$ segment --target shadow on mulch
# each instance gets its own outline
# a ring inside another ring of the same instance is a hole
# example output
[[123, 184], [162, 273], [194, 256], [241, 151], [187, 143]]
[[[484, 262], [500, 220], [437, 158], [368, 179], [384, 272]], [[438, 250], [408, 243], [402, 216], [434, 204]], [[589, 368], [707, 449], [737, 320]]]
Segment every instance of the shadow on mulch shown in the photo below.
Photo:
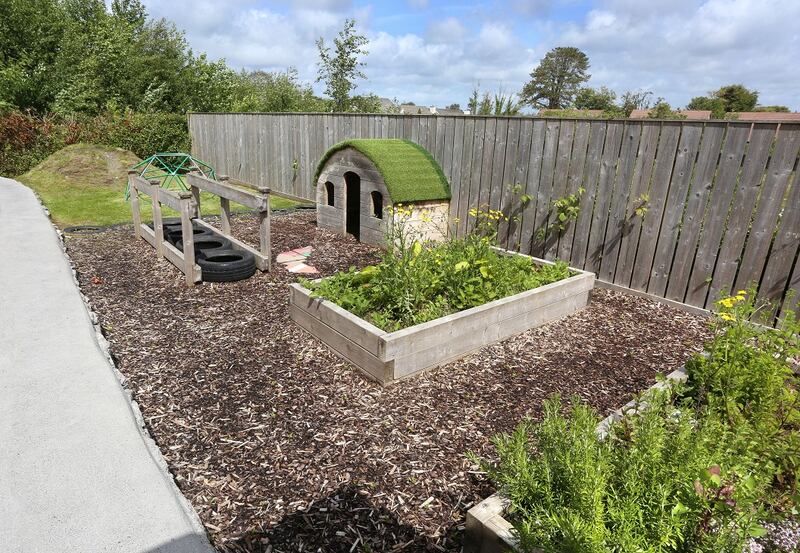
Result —
[[226, 544], [220, 548], [220, 552], [277, 553], [322, 551], [333, 553], [398, 551], [443, 551], [443, 545], [452, 550], [460, 548], [462, 535], [459, 528], [452, 526], [447, 535], [434, 540], [422, 534], [412, 526], [399, 521], [395, 514], [384, 507], [375, 505], [368, 497], [369, 493], [357, 486], [347, 485], [316, 501], [306, 509], [287, 516], [279, 522], [262, 532], [252, 532]]

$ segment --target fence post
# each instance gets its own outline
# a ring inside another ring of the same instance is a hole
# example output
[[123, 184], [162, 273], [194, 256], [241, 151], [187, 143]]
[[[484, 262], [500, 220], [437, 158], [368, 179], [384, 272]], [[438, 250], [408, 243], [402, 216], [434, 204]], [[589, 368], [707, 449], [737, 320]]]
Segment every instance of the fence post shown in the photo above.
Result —
[[128, 174], [129, 196], [131, 203], [132, 218], [134, 227], [134, 234], [136, 239], [141, 239], [141, 231], [140, 227], [141, 223], [141, 217], [138, 193], [134, 176], [139, 174], [134, 170], [129, 170]]
[[266, 271], [271, 271], [271, 219], [270, 192], [270, 188], [258, 188], [259, 192], [263, 195], [264, 201], [264, 207], [259, 213], [259, 231], [260, 253], [266, 257], [267, 261]]
[[163, 232], [163, 225], [160, 200], [159, 194], [161, 189], [160, 186], [160, 181], [155, 179], [149, 181], [152, 188], [152, 203], [153, 227], [155, 236], [157, 256], [162, 259], [164, 255], [163, 250], [164, 248], [163, 243], [164, 239]]
[[179, 192], [180, 204], [180, 213], [182, 229], [182, 237], [184, 264], [184, 271], [187, 286], [193, 286], [195, 282], [195, 257], [192, 218], [195, 208], [193, 204], [193, 194], [190, 192]]

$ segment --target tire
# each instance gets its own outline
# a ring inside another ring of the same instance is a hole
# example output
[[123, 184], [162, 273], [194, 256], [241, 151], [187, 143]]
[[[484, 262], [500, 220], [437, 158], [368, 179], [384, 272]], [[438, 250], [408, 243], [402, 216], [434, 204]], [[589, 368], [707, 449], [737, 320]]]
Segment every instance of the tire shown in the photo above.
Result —
[[[232, 250], [231, 243], [228, 239], [221, 236], [214, 235], [214, 236], [196, 236], [194, 238], [194, 249], [196, 255], [205, 255], [216, 250]], [[183, 238], [175, 242], [175, 246], [179, 251], [183, 251]]]
[[241, 280], [248, 278], [254, 274], [256, 269], [255, 258], [250, 252], [239, 250], [228, 249], [224, 250], [215, 250], [197, 259], [196, 262], [202, 269], [202, 277], [203, 281], [212, 282], [231, 282]]
[[[182, 230], [182, 226], [164, 233], [167, 237], [167, 238], [171, 243], [175, 244], [183, 239]], [[197, 226], [193, 226], [193, 234], [195, 238], [202, 236], [216, 237], [216, 234], [212, 231], [204, 227]]]

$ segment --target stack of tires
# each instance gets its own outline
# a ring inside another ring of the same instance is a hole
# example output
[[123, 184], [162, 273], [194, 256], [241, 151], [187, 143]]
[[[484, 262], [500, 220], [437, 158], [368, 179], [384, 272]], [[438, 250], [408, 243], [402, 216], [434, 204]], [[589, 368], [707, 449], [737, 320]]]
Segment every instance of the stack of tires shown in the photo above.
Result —
[[[227, 238], [193, 221], [193, 233], [195, 260], [202, 270], [202, 280], [210, 282], [231, 282], [246, 279], [253, 275], [256, 269], [255, 258], [250, 252], [234, 249]], [[179, 218], [167, 218], [163, 220], [164, 237], [179, 250], [183, 251], [184, 246], [182, 225]]]

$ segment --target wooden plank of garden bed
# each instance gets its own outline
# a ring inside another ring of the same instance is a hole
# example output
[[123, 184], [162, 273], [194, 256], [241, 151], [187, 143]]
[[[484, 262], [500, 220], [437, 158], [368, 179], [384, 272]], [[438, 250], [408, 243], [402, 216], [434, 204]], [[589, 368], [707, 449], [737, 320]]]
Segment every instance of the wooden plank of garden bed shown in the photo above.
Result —
[[347, 361], [352, 361], [357, 368], [383, 384], [390, 383], [392, 376], [393, 362], [384, 362], [338, 332], [295, 305], [289, 305], [290, 318], [327, 345], [336, 353]]
[[598, 274], [600, 278], [609, 281], [613, 281], [618, 261], [621, 238], [624, 231], [625, 211], [629, 194], [634, 169], [643, 127], [642, 123], [626, 121], [624, 129], [614, 184], [609, 207], [609, 216], [603, 243], [603, 251]]
[[708, 307], [706, 302], [713, 273], [733, 194], [736, 188], [745, 145], [751, 130], [749, 124], [730, 124], [719, 165], [718, 174], [715, 179], [710, 201], [711, 208], [705, 220], [687, 290], [686, 303], [702, 307]]
[[574, 238], [569, 261], [570, 266], [582, 269], [586, 267], [586, 257], [593, 217], [593, 213], [597, 195], [597, 185], [600, 169], [600, 161], [607, 134], [607, 121], [591, 121], [589, 143], [586, 162], [586, 170], [583, 182], [586, 191], [581, 198], [578, 217], [574, 224], [575, 229]]
[[[762, 190], [769, 193], [762, 193], [756, 210], [757, 214], [753, 221], [744, 251], [734, 286], [735, 290], [746, 288], [751, 282], [759, 282], [764, 265], [786, 191], [797, 157], [800, 146], [800, 125], [786, 125], [782, 124], [778, 133], [773, 153], [769, 162], [766, 178]], [[800, 180], [795, 176], [795, 187]]]
[[674, 163], [681, 127], [681, 123], [663, 122], [653, 172], [653, 178], [648, 205], [648, 210], [642, 225], [642, 229], [630, 287], [637, 290], [646, 291], [650, 277], [653, 260], [657, 243], [672, 170]]
[[705, 123], [697, 162], [694, 169], [693, 177], [674, 256], [667, 289], [667, 298], [680, 302], [684, 301], [686, 290], [699, 237], [702, 228], [708, 197], [710, 193], [727, 125], [727, 123]]
[[724, 291], [730, 292], [739, 264], [740, 257], [747, 237], [753, 213], [760, 190], [763, 194], [762, 183], [772, 144], [776, 135], [776, 124], [755, 124], [752, 129], [739, 183], [732, 205], [729, 220], [723, 239], [709, 293], [711, 298], [717, 298]]
[[615, 283], [626, 287], [630, 285], [642, 224], [642, 217], [636, 214], [636, 209], [645, 207], [644, 197], [648, 195], [661, 126], [659, 122], [649, 121], [642, 121], [642, 134], [631, 181], [631, 187], [626, 206], [623, 224], [623, 230], [620, 241], [618, 260], [614, 278]]
[[690, 181], [703, 130], [703, 123], [686, 122], [683, 126], [677, 152], [657, 245], [650, 280], [647, 291], [652, 294], [659, 296], [665, 296], [666, 289], [674, 255], [676, 241], [680, 230], [681, 220], [687, 199]]

